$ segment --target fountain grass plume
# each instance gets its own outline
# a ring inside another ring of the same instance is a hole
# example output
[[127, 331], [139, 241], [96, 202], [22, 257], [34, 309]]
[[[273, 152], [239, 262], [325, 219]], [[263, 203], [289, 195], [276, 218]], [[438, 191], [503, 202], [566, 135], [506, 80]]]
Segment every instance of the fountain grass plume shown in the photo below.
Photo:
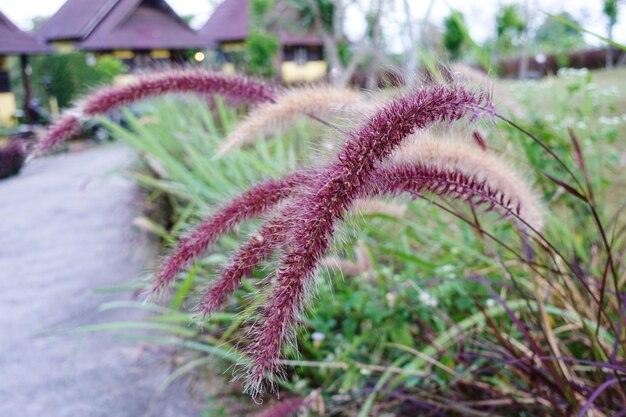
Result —
[[[450, 154], [438, 165], [427, 161], [437, 159], [437, 150], [425, 150], [430, 156], [403, 161], [392, 158], [393, 166], [385, 162], [414, 132], [440, 122], [451, 122], [468, 115], [478, 117], [491, 105], [487, 96], [459, 87], [438, 87], [417, 91], [388, 103], [368, 118], [362, 126], [349, 134], [334, 162], [310, 172], [296, 174], [258, 186], [231, 202], [203, 222], [180, 244], [163, 264], [157, 276], [154, 291], [165, 287], [211, 244], [238, 224], [250, 218], [273, 210], [284, 199], [290, 200], [279, 214], [270, 219], [234, 256], [219, 278], [208, 289], [199, 305], [199, 313], [210, 314], [240, 285], [242, 279], [280, 247], [284, 250], [273, 283], [273, 287], [260, 314], [260, 319], [250, 328], [251, 342], [247, 350], [251, 358], [246, 375], [246, 391], [254, 395], [260, 394], [264, 376], [271, 378], [280, 370], [280, 349], [291, 334], [291, 327], [298, 319], [310, 288], [313, 274], [327, 250], [337, 224], [354, 205], [357, 199], [408, 192], [416, 197], [426, 192], [466, 199], [477, 205], [488, 204], [489, 208], [502, 207], [510, 212], [521, 213], [520, 199], [509, 198], [496, 187], [507, 184], [502, 181], [493, 184], [476, 176], [487, 169], [471, 171]], [[294, 114], [303, 110], [302, 106], [297, 107]]]
[[[505, 161], [495, 155], [487, 154], [478, 146], [458, 140], [426, 138], [416, 137], [393, 154], [389, 161], [378, 168], [372, 180], [346, 210], [356, 213], [384, 213], [396, 217], [404, 215], [404, 207], [376, 199], [380, 195], [393, 196], [397, 194], [408, 193], [416, 197], [425, 192], [469, 200], [476, 206], [487, 204], [489, 209], [498, 209], [505, 214], [512, 214], [540, 230], [543, 220], [540, 202], [523, 180]], [[217, 309], [229, 295], [239, 287], [242, 279], [250, 275], [254, 268], [264, 261], [285, 242], [289, 228], [297, 223], [295, 202], [299, 201], [300, 194], [306, 194], [306, 185], [312, 183], [315, 175], [312, 171], [302, 171], [255, 187], [240, 197], [233, 200], [201, 223], [174, 251], [165, 261], [157, 277], [154, 288], [159, 289], [167, 285], [211, 244], [220, 236], [245, 220], [274, 210], [281, 201], [287, 200], [291, 201], [244, 244], [232, 258], [230, 263], [221, 273], [220, 277], [207, 288], [197, 308], [199, 314], [208, 315]]]
[[181, 240], [173, 251], [162, 263], [156, 275], [151, 293], [155, 294], [168, 285], [212, 244], [225, 234], [241, 223], [252, 218], [263, 214], [286, 198], [293, 194], [296, 189], [304, 184], [309, 177], [306, 171], [291, 173], [282, 178], [265, 182], [252, 188], [240, 196], [233, 199], [197, 225], [189, 235]]
[[[369, 183], [361, 189], [362, 193], [372, 198], [383, 196], [392, 197], [405, 193], [417, 198], [430, 194], [465, 201], [477, 208], [481, 207], [488, 211], [497, 209], [509, 217], [516, 217], [520, 211], [515, 195], [508, 195], [505, 190], [492, 187], [489, 182], [477, 174], [478, 170], [461, 170], [458, 166], [444, 167], [418, 161], [414, 163], [406, 162], [395, 162], [378, 168]], [[276, 276], [273, 290], [260, 311], [261, 318], [256, 321], [249, 331], [252, 342], [247, 351], [252, 358], [252, 364], [245, 363], [246, 381], [246, 391], [254, 396], [262, 394], [262, 382], [265, 377], [273, 388], [275, 375], [281, 375], [280, 348], [292, 338], [291, 326], [299, 321], [300, 310], [294, 311], [285, 326], [284, 334], [279, 338], [267, 329], [265, 323], [276, 315], [274, 297], [281, 296], [286, 298], [290, 295], [300, 297], [297, 301], [303, 305], [310, 291], [310, 287], [296, 286], [297, 293], [290, 293], [295, 287], [287, 287], [279, 281]], [[227, 270], [240, 271], [244, 269], [248, 274], [261, 262], [280, 246], [289, 247], [293, 246], [293, 229], [290, 233], [286, 226], [300, 227], [302, 221], [297, 217], [289, 218], [285, 215], [279, 217], [282, 227], [271, 230], [276, 225], [271, 222], [263, 228], [263, 239], [251, 238], [241, 251], [235, 256]], [[259, 340], [274, 341], [278, 358], [260, 364], [266, 367], [260, 377], [256, 353], [260, 347]], [[313, 268], [320, 266], [332, 266], [323, 258]], [[231, 284], [229, 291], [234, 291], [234, 281], [227, 281]], [[226, 294], [222, 290], [216, 290], [223, 298]], [[236, 284], [239, 285], [242, 275], [238, 275]], [[250, 377], [254, 377], [254, 385], [250, 385]], [[475, 152], [483, 153], [477, 146]], [[289, 239], [289, 245], [285, 245], [285, 239]], [[214, 287], [220, 287], [226, 283], [220, 283]], [[360, 200], [353, 200], [352, 205]], [[345, 210], [353, 208], [348, 205]], [[302, 285], [298, 282], [292, 285]], [[269, 330], [276, 331], [276, 327]], [[264, 242], [266, 247], [262, 248]]]
[[199, 315], [208, 316], [220, 307], [227, 297], [240, 287], [241, 281], [252, 273], [254, 269], [271, 256], [285, 241], [293, 219], [293, 206], [287, 205], [279, 214], [266, 222], [257, 233], [252, 234], [246, 243], [242, 245], [231, 259], [230, 263], [222, 270], [218, 279], [211, 283], [205, 291], [196, 309]]
[[[279, 214], [265, 223], [258, 232], [252, 234], [246, 243], [240, 247], [232, 258], [230, 263], [221, 272], [219, 277], [207, 287], [196, 309], [200, 316], [208, 316], [220, 307], [227, 297], [240, 287], [241, 281], [252, 273], [254, 269], [271, 256], [286, 241], [288, 230], [293, 226], [295, 208], [288, 204]], [[352, 211], [356, 213], [382, 213], [394, 216], [401, 216], [405, 211], [405, 207], [375, 199], [364, 199], [355, 200]], [[300, 187], [308, 181], [304, 178], [296, 184]]]
[[392, 155], [391, 160], [396, 164], [422, 164], [440, 169], [457, 171], [482, 183], [489, 189], [497, 192], [509, 200], [509, 206], [513, 208], [512, 213], [537, 231], [542, 230], [544, 223], [544, 212], [540, 199], [537, 194], [533, 192], [522, 175], [512, 168], [510, 162], [505, 160], [490, 152], [485, 152], [479, 145], [454, 138], [434, 137], [430, 136], [420, 137], [416, 136], [409, 141]]
[[226, 138], [223, 144], [217, 151], [216, 156], [220, 157], [229, 151], [251, 143], [261, 135], [266, 135], [276, 132], [279, 128], [293, 122], [299, 116], [306, 115], [318, 118], [325, 118], [331, 116], [349, 114], [353, 112], [352, 107], [359, 103], [361, 96], [359, 92], [351, 89], [326, 86], [293, 88], [277, 96], [273, 102], [261, 105], [251, 111], [245, 120], [238, 124], [235, 128]]
[[202, 95], [211, 95], [218, 94], [252, 103], [260, 103], [272, 101], [276, 94], [276, 89], [264, 82], [247, 77], [239, 76], [233, 76], [195, 69], [173, 70], [141, 76], [130, 82], [119, 86], [104, 87], [88, 95], [75, 107], [67, 111], [61, 119], [50, 126], [39, 141], [34, 151], [34, 155], [40, 155], [69, 139], [80, 131], [80, 125], [82, 121], [99, 115], [103, 115], [117, 108], [149, 98], [156, 97], [172, 93], [190, 93]]
[[455, 82], [459, 82], [481, 89], [491, 91], [494, 96], [498, 98], [498, 109], [505, 111], [517, 117], [523, 116], [523, 112], [520, 103], [515, 100], [506, 89], [501, 87], [489, 74], [463, 63], [454, 63], [445, 71], [449, 71], [452, 78]]
[[290, 248], [282, 255], [276, 277], [277, 284], [269, 296], [263, 309], [264, 317], [253, 326], [251, 333], [253, 339], [247, 350], [253, 361], [246, 371], [246, 391], [253, 395], [262, 393], [262, 383], [266, 375], [270, 377], [278, 372], [282, 345], [292, 334], [291, 325], [296, 322], [303, 308], [307, 293], [311, 286], [311, 279], [318, 264], [327, 251], [337, 222], [343, 218], [346, 210], [372, 180], [377, 167], [416, 130], [425, 128], [437, 122], [452, 122], [468, 114], [478, 118], [481, 108], [489, 108], [490, 102], [485, 94], [471, 92], [460, 87], [437, 87], [416, 91], [389, 103], [376, 113], [358, 130], [349, 134], [348, 139], [337, 156], [336, 161], [319, 173], [309, 192], [298, 201], [297, 225], [290, 231]]
[[374, 270], [374, 265], [372, 259], [366, 246], [361, 242], [359, 242], [354, 249], [354, 255], [355, 261], [351, 261], [347, 259], [340, 258], [336, 256], [328, 256], [322, 259], [320, 263], [320, 267], [337, 271], [344, 276], [358, 276]]
[[31, 154], [30, 158], [42, 155], [54, 147], [69, 140], [80, 132], [81, 128], [81, 120], [83, 116], [81, 111], [75, 109], [74, 110], [65, 112], [63, 116], [48, 127], [43, 135], [35, 146]]

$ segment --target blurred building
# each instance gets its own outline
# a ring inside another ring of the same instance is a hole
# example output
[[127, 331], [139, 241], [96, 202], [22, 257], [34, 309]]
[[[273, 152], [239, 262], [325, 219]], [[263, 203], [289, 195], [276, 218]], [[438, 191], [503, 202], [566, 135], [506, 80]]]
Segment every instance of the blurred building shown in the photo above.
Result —
[[[286, 83], [315, 81], [324, 77], [328, 71], [328, 66], [323, 57], [323, 43], [321, 38], [311, 30], [300, 26], [297, 14], [282, 1], [278, 0], [276, 4], [269, 13], [267, 25], [268, 31], [276, 35], [280, 43], [279, 66], [281, 79]], [[246, 39], [250, 32], [250, 0], [224, 0], [216, 9], [205, 25], [199, 31], [200, 36], [204, 41], [206, 46], [214, 49], [217, 53], [218, 59], [224, 71], [231, 72], [235, 70], [236, 55], [244, 51]]]
[[[5, 15], [0, 12], [0, 126], [11, 126], [14, 122], [14, 117], [17, 109], [16, 104], [15, 97], [11, 90], [8, 57], [12, 55], [20, 57], [22, 73], [22, 78], [24, 85], [24, 100], [27, 105], [30, 100], [30, 88], [28, 62], [27, 57], [30, 55], [48, 53], [52, 50], [47, 46], [38, 42], [35, 38], [22, 31], [9, 20]], [[26, 117], [28, 118], [29, 114], [28, 106], [25, 106]]]
[[102, 54], [110, 54], [122, 60], [132, 68], [156, 61], [169, 60], [179, 62], [185, 60], [187, 50], [203, 48], [205, 43], [191, 27], [163, 0], [69, 0], [38, 30], [37, 35], [62, 53], [77, 49]]

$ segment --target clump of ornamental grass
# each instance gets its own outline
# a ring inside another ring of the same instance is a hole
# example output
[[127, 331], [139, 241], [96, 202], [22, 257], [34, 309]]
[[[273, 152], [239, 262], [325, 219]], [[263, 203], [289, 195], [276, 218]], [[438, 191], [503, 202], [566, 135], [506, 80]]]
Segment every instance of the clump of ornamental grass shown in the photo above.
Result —
[[[216, 211], [182, 241], [158, 272], [155, 288], [163, 288], [223, 234], [252, 217], [265, 216], [266, 222], [243, 244], [202, 298], [198, 307], [201, 314], [213, 313], [252, 271], [274, 253], [280, 253], [277, 271], [266, 280], [269, 294], [249, 328], [248, 360], [245, 364], [248, 392], [259, 394], [263, 377], [270, 379], [281, 372], [281, 348], [289, 342], [313, 286], [315, 269], [327, 267], [329, 244], [347, 213], [354, 211], [358, 200], [403, 195], [425, 199], [480, 231], [476, 239], [491, 239], [515, 255], [520, 268], [529, 275], [523, 281], [508, 273], [511, 282], [501, 290], [514, 300], [489, 290], [493, 300], [505, 313], [504, 320], [494, 316], [494, 307], [485, 308], [475, 301], [488, 327], [471, 347], [460, 346], [462, 351], [455, 356], [456, 364], [466, 367], [463, 375], [436, 362], [434, 355], [442, 348], [434, 342], [419, 354], [454, 376], [445, 389], [452, 402], [435, 398], [426, 386], [414, 390], [402, 385], [403, 377], [386, 384], [381, 394], [414, 404], [418, 413], [436, 410], [453, 410], [463, 414], [465, 399], [485, 399], [474, 404], [475, 409], [495, 410], [490, 400], [496, 398], [502, 410], [531, 410], [539, 416], [546, 412], [564, 416], [589, 413], [602, 415], [603, 410], [619, 410], [619, 402], [626, 399], [622, 386], [624, 373], [622, 332], [626, 327], [619, 288], [623, 285], [619, 252], [623, 232], [608, 233], [602, 223], [579, 143], [572, 133], [572, 143], [583, 180], [564, 163], [562, 157], [531, 132], [493, 112], [486, 96], [454, 86], [435, 86], [393, 99], [357, 118], [343, 138], [332, 138], [338, 154], [324, 163], [256, 186]], [[558, 166], [549, 174], [538, 170], [561, 192], [581, 202], [589, 210], [576, 219], [590, 216], [602, 239], [590, 238], [589, 266], [580, 262], [581, 248], [569, 253], [569, 239], [558, 246], [542, 233], [541, 206], [532, 192], [518, 188], [525, 183], [506, 163], [495, 163], [481, 132], [473, 132], [475, 144], [451, 145], [423, 139], [412, 132], [437, 124], [443, 124], [467, 116], [473, 120], [485, 114], [503, 120], [513, 129], [532, 139]], [[519, 224], [522, 252], [483, 229], [475, 214], [478, 208], [497, 210]], [[448, 203], [452, 200], [467, 201], [474, 218], [464, 216]], [[487, 381], [494, 373], [509, 386], [505, 391]], [[474, 157], [465, 155], [459, 147], [471, 146]], [[355, 274], [365, 270], [356, 262]], [[344, 133], [341, 129], [333, 129], [337, 137]], [[409, 159], [413, 147], [419, 155]], [[458, 330], [453, 327], [439, 336]], [[559, 171], [565, 178], [553, 176]]]
[[[244, 365], [246, 391], [255, 396], [262, 394], [264, 379], [272, 383], [281, 370], [281, 348], [293, 338], [293, 326], [298, 324], [306, 301], [311, 299], [315, 273], [328, 252], [336, 229], [359, 200], [407, 194], [415, 198], [441, 197], [468, 202], [474, 208], [501, 211], [503, 215], [515, 218], [522, 227], [541, 228], [540, 205], [525, 184], [507, 165], [478, 147], [435, 145], [410, 139], [414, 134], [435, 125], [452, 123], [467, 117], [470, 121], [494, 115], [489, 95], [469, 90], [457, 85], [437, 85], [408, 92], [382, 105], [355, 128], [345, 134], [338, 153], [327, 163], [318, 167], [306, 168], [283, 177], [256, 186], [232, 200], [199, 224], [193, 232], [183, 239], [162, 265], [156, 276], [154, 291], [164, 288], [211, 244], [239, 224], [254, 217], [266, 214], [267, 220], [234, 255], [217, 280], [208, 288], [199, 305], [200, 314], [211, 314], [240, 284], [242, 279], [275, 252], [281, 252], [276, 270], [268, 280], [269, 292], [248, 332], [250, 341], [246, 349], [248, 359]], [[300, 112], [309, 113], [314, 109], [293, 102], [288, 112], [275, 90], [259, 82], [243, 78], [193, 71], [160, 74], [141, 78], [133, 83], [96, 92], [57, 124], [53, 125], [38, 147], [39, 153], [65, 140], [78, 128], [81, 117], [101, 114], [140, 99], [175, 92], [203, 94], [217, 93], [257, 103], [270, 102], [265, 110], [268, 114], [292, 116]]]
[[[338, 187], [339, 179], [329, 181], [328, 176], [348, 170], [341, 162], [348, 156], [357, 161], [364, 159], [349, 153], [333, 164], [295, 174], [257, 186], [225, 206], [203, 222], [185, 238], [164, 263], [157, 276], [155, 290], [166, 286], [211, 244], [240, 221], [271, 211], [275, 213], [236, 253], [217, 279], [208, 289], [199, 305], [201, 314], [211, 314], [240, 284], [241, 280], [276, 250], [284, 250], [282, 264], [272, 281], [274, 286], [262, 311], [263, 319], [252, 326], [250, 334], [252, 343], [248, 349], [252, 362], [249, 366], [248, 380], [250, 393], [258, 393], [263, 376], [271, 377], [279, 371], [280, 348], [290, 336], [291, 326], [297, 320], [310, 287], [305, 281], [310, 279], [327, 250], [335, 226], [353, 206], [358, 198], [407, 193], [419, 198], [426, 194], [441, 195], [469, 201], [475, 206], [484, 206], [488, 209], [499, 208], [506, 214], [521, 218], [528, 203], [528, 213], [537, 213], [539, 205], [534, 197], [527, 203], [522, 196], [534, 196], [527, 189], [517, 196], [514, 189], [501, 179], [510, 169], [506, 170], [489, 182], [494, 169], [483, 163], [484, 151], [475, 145], [474, 152], [481, 156], [464, 165], [458, 163], [445, 166], [459, 154], [451, 151], [438, 163], [423, 163], [429, 159], [437, 159], [431, 152], [410, 163], [406, 161], [396, 163], [388, 161], [394, 150], [419, 127], [424, 127], [438, 120], [458, 119], [468, 113], [474, 115], [482, 110], [485, 98], [460, 89], [437, 88], [418, 92], [417, 96], [390, 103], [374, 116], [359, 130], [349, 135], [344, 148], [368, 156], [369, 152], [379, 157], [368, 164], [352, 168], [364, 175], [363, 168], [367, 166], [371, 171], [364, 182], [358, 175], [348, 176], [344, 186], [355, 180], [357, 187], [348, 195], [343, 187]], [[330, 217], [325, 210], [318, 214], [322, 219], [327, 216], [326, 223], [313, 220], [319, 218], [303, 212], [303, 203], [315, 195], [324, 194], [332, 183], [338, 196], [329, 195], [324, 204], [336, 205]], [[298, 237], [298, 229], [305, 219], [320, 226], [326, 224], [327, 230], [309, 230], [316, 239], [304, 244], [315, 252], [300, 249], [297, 255], [305, 265], [292, 265], [296, 255], [288, 251]], [[395, 138], [397, 145], [389, 147], [387, 153], [375, 154], [377, 135], [383, 135], [381, 125], [388, 127], [393, 134], [393, 125], [405, 128]], [[423, 113], [423, 119], [413, 119], [404, 125], [402, 119], [386, 120], [393, 111], [405, 112], [403, 116], [410, 118], [414, 112]], [[369, 147], [356, 146], [362, 136], [375, 143]], [[430, 105], [439, 106], [438, 111], [431, 112]], [[534, 218], [529, 222], [537, 224], [538, 219]], [[496, 168], [506, 167], [503, 162]], [[288, 279], [280, 276], [289, 273]], [[517, 185], [525, 186], [521, 180]]]

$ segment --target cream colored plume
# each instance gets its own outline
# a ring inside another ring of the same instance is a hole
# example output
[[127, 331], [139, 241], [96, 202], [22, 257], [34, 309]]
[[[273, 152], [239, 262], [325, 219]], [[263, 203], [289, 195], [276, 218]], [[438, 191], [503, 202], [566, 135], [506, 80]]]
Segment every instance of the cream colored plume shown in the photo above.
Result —
[[415, 136], [391, 156], [391, 163], [420, 163], [439, 168], [444, 168], [450, 170], [457, 170], [466, 175], [474, 177], [479, 181], [485, 181], [488, 186], [504, 195], [506, 199], [510, 199], [513, 207], [520, 206], [519, 217], [536, 230], [541, 230], [544, 224], [543, 208], [539, 198], [531, 189], [522, 175], [512, 168], [510, 162], [488, 151], [484, 151], [475, 144], [459, 139], [450, 139]]
[[237, 125], [234, 129], [225, 139], [223, 144], [216, 153], [216, 157], [220, 157], [230, 150], [252, 143], [261, 135], [268, 135], [291, 123], [299, 116], [306, 115], [322, 118], [333, 116], [348, 116], [354, 112], [352, 107], [358, 105], [361, 98], [360, 92], [351, 89], [343, 88], [329, 87], [313, 87], [295, 88], [288, 90], [276, 98], [275, 102], [262, 104], [251, 111], [247, 118]]
[[333, 256], [329, 256], [322, 259], [320, 266], [324, 268], [335, 270], [346, 276], [358, 276], [373, 270], [374, 266], [368, 250], [364, 243], [359, 242], [354, 249], [355, 262], [349, 260], [340, 258]]
[[377, 199], [363, 198], [365, 199], [357, 199], [353, 204], [351, 210], [352, 213], [361, 214], [384, 214], [393, 217], [399, 218], [404, 216], [407, 208], [406, 205], [391, 202], [387, 202], [383, 200]]

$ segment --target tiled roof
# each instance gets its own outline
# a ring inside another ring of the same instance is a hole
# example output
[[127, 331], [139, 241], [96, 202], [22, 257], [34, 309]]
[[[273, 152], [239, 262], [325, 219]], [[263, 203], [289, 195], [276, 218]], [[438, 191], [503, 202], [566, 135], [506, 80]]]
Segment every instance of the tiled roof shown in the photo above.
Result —
[[[78, 46], [83, 49], [90, 50], [129, 49], [135, 50], [148, 49], [176, 49], [201, 48], [206, 44], [171, 8], [165, 0], [106, 0], [94, 11], [94, 0], [70, 0], [40, 29], [39, 34], [49, 41], [67, 39], [79, 40]], [[85, 8], [85, 3], [91, 4], [91, 9]]]
[[0, 12], [0, 55], [19, 55], [23, 54], [27, 55], [34, 54], [39, 54], [52, 52], [51, 48], [38, 42], [35, 38], [22, 31], [11, 22], [5, 15]]
[[103, 0], [100, 2], [92, 0], [67, 0], [59, 10], [49, 19], [45, 22], [37, 32], [37, 35], [47, 41], [72, 40], [81, 40], [86, 38], [120, 0]]
[[248, 35], [249, 19], [249, 0], [225, 0], [217, 7], [209, 19], [199, 31], [200, 36], [204, 39], [208, 46], [213, 46], [220, 42], [244, 40]]
[[[199, 31], [200, 36], [208, 46], [214, 46], [221, 42], [236, 41], [244, 40], [248, 36], [250, 23], [249, 10], [249, 0], [224, 0], [215, 10], [209, 19]], [[288, 28], [288, 26], [297, 26], [297, 16], [280, 0], [273, 11], [275, 21], [270, 24], [270, 31], [278, 32], [279, 39], [283, 45], [322, 45], [320, 37], [305, 30], [298, 30], [298, 28]]]

